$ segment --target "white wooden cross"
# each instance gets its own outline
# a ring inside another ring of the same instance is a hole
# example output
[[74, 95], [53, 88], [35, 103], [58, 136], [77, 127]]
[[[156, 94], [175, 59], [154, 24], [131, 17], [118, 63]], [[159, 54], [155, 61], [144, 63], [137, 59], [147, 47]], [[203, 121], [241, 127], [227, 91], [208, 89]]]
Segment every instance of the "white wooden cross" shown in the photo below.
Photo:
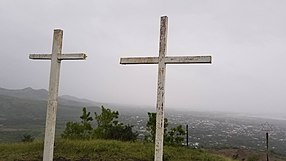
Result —
[[83, 53], [75, 54], [62, 54], [62, 47], [63, 31], [59, 29], [55, 29], [54, 32], [53, 39], [52, 54], [30, 54], [29, 57], [30, 59], [51, 60], [50, 76], [49, 89], [49, 95], [47, 107], [46, 123], [45, 134], [44, 150], [43, 157], [43, 161], [52, 161], [53, 159], [54, 141], [55, 136], [56, 116], [57, 108], [58, 94], [59, 82], [60, 68], [61, 60], [85, 60], [87, 56]]
[[166, 56], [167, 48], [166, 49], [167, 43], [167, 34], [168, 22], [168, 18], [167, 16], [163, 16], [162, 18], [161, 16], [160, 35], [159, 57], [148, 57], [126, 58], [121, 58], [120, 60], [120, 64], [158, 64], [158, 83], [157, 90], [156, 121], [156, 126], [155, 149], [155, 155], [154, 160], [157, 161], [162, 161], [163, 159], [163, 146], [164, 126], [164, 104], [165, 82], [165, 78], [166, 64], [187, 64], [191, 63], [192, 64], [197, 63], [195, 64], [202, 63], [211, 63], [211, 56]]

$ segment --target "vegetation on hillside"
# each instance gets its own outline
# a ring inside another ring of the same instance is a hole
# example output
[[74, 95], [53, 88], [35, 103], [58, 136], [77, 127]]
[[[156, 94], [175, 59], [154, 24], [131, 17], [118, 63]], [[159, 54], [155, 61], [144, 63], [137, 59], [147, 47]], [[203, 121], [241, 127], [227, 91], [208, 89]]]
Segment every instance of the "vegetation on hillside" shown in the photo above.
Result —
[[[126, 141], [132, 141], [136, 140], [137, 134], [137, 133], [132, 131], [133, 126], [129, 125], [125, 125], [122, 123], [118, 121], [118, 117], [119, 113], [118, 111], [113, 111], [103, 106], [101, 108], [101, 112], [100, 114], [94, 113], [95, 115], [94, 119], [93, 119], [90, 114], [92, 113], [86, 111], [86, 108], [83, 108], [82, 114], [80, 117], [81, 121], [79, 122], [68, 122], [64, 131], [62, 135], [61, 134], [62, 138], [69, 139], [110, 139]], [[94, 129], [92, 126], [92, 121], [96, 120], [97, 125]]]
[[[73, 160], [82, 161], [95, 160], [114, 161], [149, 161], [153, 160], [154, 152], [154, 143], [156, 124], [156, 113], [148, 113], [149, 119], [146, 125], [146, 128], [149, 134], [144, 142], [135, 141], [137, 134], [131, 130], [133, 126], [121, 124], [118, 120], [119, 112], [111, 110], [102, 106], [100, 115], [95, 112], [93, 118], [86, 108], [82, 108], [82, 114], [79, 122], [68, 122], [62, 136], [63, 139], [58, 139], [55, 143], [54, 161], [61, 161]], [[229, 155], [223, 152], [199, 149], [191, 149], [181, 146], [184, 139], [185, 131], [181, 125], [172, 128], [168, 128], [168, 119], [165, 118], [164, 155], [164, 160], [167, 161], [201, 161], [234, 161], [219, 154], [226, 155], [234, 159], [243, 158], [250, 161], [258, 161], [259, 159], [260, 153], [255, 153], [249, 152], [249, 156], [245, 156], [237, 152]], [[25, 161], [36, 160], [42, 160], [43, 146], [43, 141], [34, 141], [34, 137], [29, 134], [24, 134], [22, 137], [22, 143], [10, 144], [0, 144], [0, 160], [7, 161], [17, 160]], [[93, 121], [96, 121], [96, 126], [93, 127]], [[285, 159], [278, 159], [277, 161], [283, 160]], [[120, 142], [122, 141], [130, 141], [128, 142]]]
[[[96, 139], [92, 140], [75, 140], [61, 139], [55, 141], [54, 160], [68, 161], [66, 160], [82, 160], [89, 161], [87, 160], [98, 161], [153, 161], [154, 151], [154, 146], [152, 143], [134, 142], [124, 142], [112, 140], [100, 140]], [[3, 161], [15, 161], [13, 160], [29, 161], [33, 160], [34, 161], [42, 160], [43, 146], [43, 142], [35, 141], [31, 143], [0, 144], [0, 160]], [[233, 160], [219, 155], [210, 153], [204, 150], [194, 149], [189, 149], [182, 147], [164, 146], [164, 160], [167, 161], [233, 161]]]
[[[82, 113], [80, 117], [81, 121], [79, 122], [67, 122], [66, 127], [61, 136], [65, 139], [109, 139], [125, 141], [135, 141], [138, 134], [132, 130], [133, 125], [125, 125], [118, 121], [119, 111], [113, 111], [110, 109], [103, 106], [101, 108], [101, 113], [99, 114], [96, 112], [94, 113], [95, 117], [92, 117], [90, 112], [87, 112], [86, 108], [83, 108]], [[185, 131], [182, 127], [182, 125], [172, 128], [168, 130], [168, 120], [166, 117], [164, 120], [164, 143], [167, 145], [173, 145], [179, 146], [183, 144], [184, 139]], [[149, 119], [146, 125], [147, 132], [150, 133], [145, 136], [145, 141], [155, 142], [156, 124], [156, 113], [152, 113], [148, 112]], [[95, 128], [91, 126], [94, 119], [98, 125]]]
[[[37, 98], [31, 100], [27, 98], [21, 98], [3, 95], [1, 95], [1, 89], [0, 92], [0, 143], [9, 143], [18, 142], [22, 141], [22, 136], [26, 134], [33, 136], [35, 139], [44, 137], [44, 131], [46, 115], [47, 101], [37, 99]], [[78, 102], [71, 100], [59, 99], [58, 109], [57, 114], [57, 119], [56, 134], [62, 133], [66, 123], [68, 121], [78, 120], [78, 116], [80, 115], [84, 103]], [[99, 107], [91, 106], [86, 105], [88, 110], [94, 112], [101, 110]], [[29, 97], [29, 94], [22, 94]], [[35, 94], [41, 95], [39, 92]]]
[[[169, 129], [168, 128], [168, 119], [166, 118], [164, 118], [164, 144], [167, 145], [179, 146], [183, 144], [185, 135], [185, 131], [182, 126], [183, 125], [177, 125], [179, 126]], [[149, 133], [150, 134], [145, 136], [145, 140], [150, 141], [154, 143], [155, 142], [156, 126], [156, 113], [152, 113], [148, 112], [148, 117], [149, 117], [148, 121], [146, 125], [146, 128]]]

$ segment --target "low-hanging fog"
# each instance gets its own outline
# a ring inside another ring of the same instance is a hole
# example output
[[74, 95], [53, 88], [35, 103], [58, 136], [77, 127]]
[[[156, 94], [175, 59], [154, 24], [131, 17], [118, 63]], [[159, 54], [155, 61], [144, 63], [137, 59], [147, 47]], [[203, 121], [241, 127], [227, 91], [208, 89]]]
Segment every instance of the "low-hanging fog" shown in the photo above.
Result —
[[98, 102], [146, 106], [155, 106], [156, 102], [157, 72], [157, 65], [120, 65], [118, 60], [122, 57], [143, 56], [158, 56], [160, 17], [164, 15], [169, 16], [168, 45], [167, 55], [171, 56], [186, 55], [210, 55], [214, 58], [212, 65], [193, 65], [189, 64], [179, 65], [167, 65], [166, 90], [166, 109], [197, 110], [255, 113], [286, 113], [286, 76], [285, 72], [286, 46], [286, 1], [280, 0], [219, 0], [215, 1], [207, 0], [174, 0], [137, 0], [76, 1], [64, 0], [59, 1], [53, 0], [44, 1], [30, 0], [1, 0], [0, 5], [0, 55], [0, 87], [4, 88], [15, 89], [30, 87], [37, 89], [48, 89], [50, 61], [29, 60], [28, 54], [35, 53], [51, 53], [53, 29], [59, 28], [64, 30], [63, 52], [86, 52], [88, 56], [87, 61], [63, 61], [61, 66], [60, 95], [66, 94], [88, 99]]

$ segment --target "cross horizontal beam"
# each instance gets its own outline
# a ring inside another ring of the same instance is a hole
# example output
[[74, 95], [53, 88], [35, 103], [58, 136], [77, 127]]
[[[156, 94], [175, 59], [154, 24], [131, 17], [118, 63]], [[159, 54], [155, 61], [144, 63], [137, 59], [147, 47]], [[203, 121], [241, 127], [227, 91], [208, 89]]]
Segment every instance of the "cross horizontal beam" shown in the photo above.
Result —
[[[58, 56], [58, 60], [85, 60], [87, 56], [85, 53], [69, 53], [71, 54], [67, 53], [69, 54], [59, 54]], [[51, 60], [52, 55], [50, 54], [30, 54], [29, 57], [31, 59], [49, 60]]]
[[[212, 61], [212, 60], [211, 56], [167, 56], [164, 58], [165, 64], [190, 64], [188, 63], [194, 64], [207, 63], [211, 63]], [[120, 60], [120, 64], [124, 64], [122, 65], [129, 64], [158, 64], [159, 60], [159, 58], [157, 57], [135, 57], [133, 58], [121, 58]]]

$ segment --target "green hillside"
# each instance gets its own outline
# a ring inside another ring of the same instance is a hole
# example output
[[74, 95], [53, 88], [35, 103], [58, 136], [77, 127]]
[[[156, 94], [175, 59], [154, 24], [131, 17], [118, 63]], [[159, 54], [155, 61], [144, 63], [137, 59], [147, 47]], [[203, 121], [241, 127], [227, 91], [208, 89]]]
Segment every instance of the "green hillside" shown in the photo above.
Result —
[[[82, 160], [89, 161], [87, 160], [102, 161], [153, 161], [154, 149], [154, 145], [150, 143], [136, 142], [124, 142], [109, 140], [95, 140], [81, 141], [61, 140], [57, 140], [55, 144], [54, 159], [63, 161], [68, 160]], [[42, 142], [36, 141], [38, 142], [28, 143], [4, 144], [0, 144], [0, 160], [5, 161], [22, 160], [20, 161], [42, 160], [42, 156], [43, 146]], [[210, 153], [204, 150], [198, 149], [189, 149], [182, 147], [178, 147], [164, 146], [164, 160], [167, 161], [233, 161], [232, 159], [216, 154]]]
[[[15, 142], [20, 141], [24, 134], [29, 134], [37, 138], [43, 138], [44, 129], [46, 116], [47, 103], [46, 99], [47, 99], [48, 92], [43, 89], [39, 90], [35, 90], [31, 88], [27, 88], [18, 90], [12, 90], [0, 88], [0, 143]], [[74, 121], [80, 119], [78, 117], [82, 110], [82, 107], [87, 107], [88, 110], [92, 112], [98, 112], [100, 107], [96, 107], [96, 103], [89, 102], [85, 100], [76, 98], [69, 96], [59, 97], [59, 105], [57, 113], [57, 134], [60, 134], [64, 127], [67, 121]]]

